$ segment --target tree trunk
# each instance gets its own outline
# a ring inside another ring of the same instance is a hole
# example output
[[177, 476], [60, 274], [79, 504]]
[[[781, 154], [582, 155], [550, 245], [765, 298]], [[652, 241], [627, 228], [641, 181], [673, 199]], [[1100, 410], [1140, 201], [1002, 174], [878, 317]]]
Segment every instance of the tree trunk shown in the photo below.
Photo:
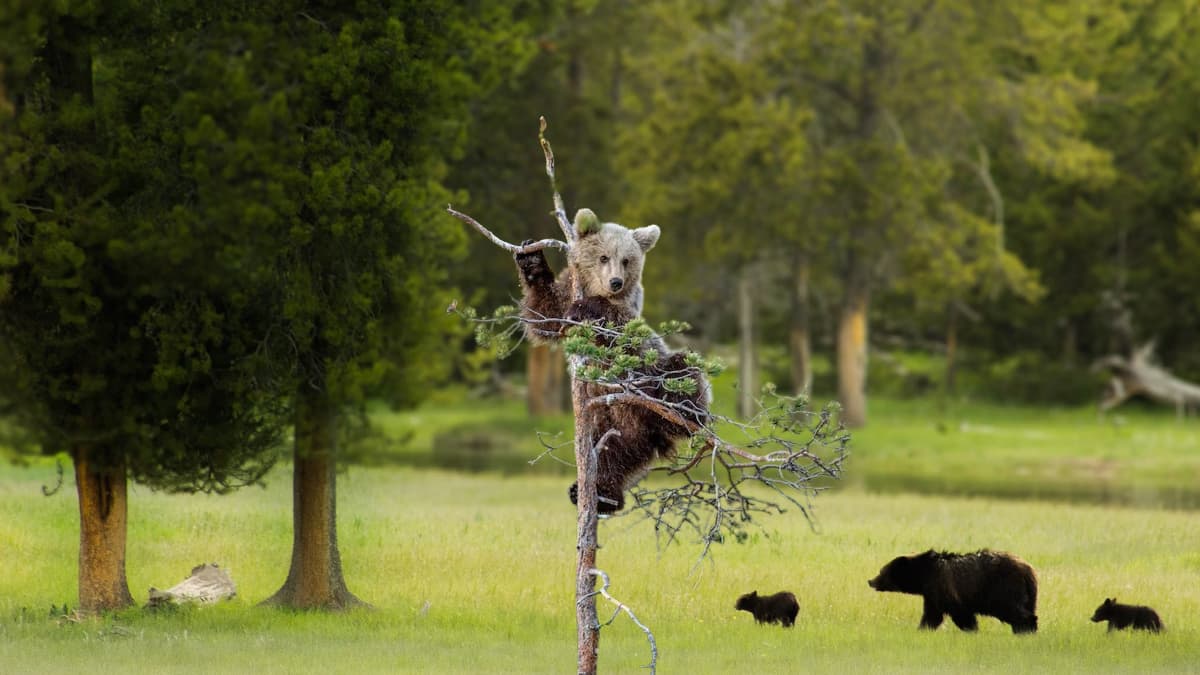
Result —
[[578, 671], [579, 675], [595, 675], [597, 668], [600, 627], [597, 614], [594, 577], [590, 571], [596, 567], [596, 554], [598, 546], [598, 513], [596, 479], [598, 467], [598, 455], [595, 451], [596, 439], [592, 437], [593, 430], [587, 428], [584, 407], [587, 401], [586, 384], [576, 380], [571, 384], [575, 424], [575, 450], [577, 470], [577, 554], [575, 602], [576, 606]]
[[792, 301], [789, 334], [789, 345], [791, 357], [791, 370], [794, 393], [798, 395], [811, 395], [813, 376], [812, 367], [808, 304], [809, 288], [809, 267], [805, 256], [798, 255], [793, 267]]
[[82, 446], [74, 450], [74, 464], [80, 517], [79, 584], [79, 610], [85, 613], [121, 609], [134, 604], [128, 588], [125, 567], [127, 524], [127, 478], [123, 466], [110, 469], [100, 469], [93, 465], [90, 448]]
[[564, 412], [564, 375], [565, 371], [559, 351], [551, 346], [544, 345], [529, 345], [527, 368], [527, 394], [526, 398], [528, 414], [532, 417], [542, 417]]
[[289, 573], [282, 587], [262, 604], [303, 609], [342, 609], [364, 603], [348, 590], [344, 581], [337, 541], [336, 522], [336, 454], [337, 410], [325, 391], [303, 386], [298, 396], [295, 427], [293, 489], [293, 548]]
[[839, 316], [837, 345], [838, 396], [842, 409], [842, 421], [850, 428], [863, 427], [867, 420], [867, 404], [865, 389], [867, 362], [867, 342], [869, 294], [865, 284], [848, 282]]
[[948, 305], [947, 312], [947, 323], [945, 343], [946, 353], [946, 359], [944, 381], [945, 390], [947, 394], [954, 394], [956, 387], [956, 372], [957, 340], [958, 311], [953, 302]]
[[739, 416], [746, 420], [755, 413], [756, 373], [755, 343], [753, 328], [753, 290], [749, 272], [744, 270], [737, 283], [739, 345], [738, 406]]

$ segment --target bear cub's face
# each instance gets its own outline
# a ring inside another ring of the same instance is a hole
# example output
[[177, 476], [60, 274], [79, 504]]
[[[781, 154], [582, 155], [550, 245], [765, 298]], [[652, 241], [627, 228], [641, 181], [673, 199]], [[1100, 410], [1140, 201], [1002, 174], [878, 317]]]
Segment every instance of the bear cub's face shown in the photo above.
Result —
[[935, 553], [931, 550], [918, 555], [897, 557], [883, 567], [875, 578], [868, 581], [870, 587], [881, 592], [897, 592], [913, 594], [923, 594], [923, 589], [933, 570]]
[[579, 237], [571, 252], [572, 263], [578, 271], [585, 296], [620, 297], [633, 292], [640, 285], [645, 255], [656, 243], [660, 235], [658, 226], [652, 225], [632, 230], [616, 223], [600, 223], [597, 217], [588, 209], [581, 209], [574, 218]]
[[1112, 618], [1113, 610], [1116, 604], [1115, 598], [1106, 598], [1104, 602], [1095, 611], [1091, 619], [1092, 622], [1097, 622], [1106, 621]]
[[736, 602], [735, 609], [741, 611], [751, 611], [758, 606], [758, 598], [757, 591], [750, 592], [752, 593], [741, 595]]

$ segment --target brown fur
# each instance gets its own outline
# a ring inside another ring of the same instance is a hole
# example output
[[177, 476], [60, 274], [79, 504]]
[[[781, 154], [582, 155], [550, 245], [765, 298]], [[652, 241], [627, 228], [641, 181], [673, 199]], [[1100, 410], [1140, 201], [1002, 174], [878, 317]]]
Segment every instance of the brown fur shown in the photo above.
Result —
[[1108, 621], [1108, 631], [1119, 630], [1131, 627], [1136, 630], [1146, 630], [1159, 633], [1163, 628], [1162, 622], [1156, 611], [1146, 606], [1118, 604], [1115, 598], [1107, 598], [1096, 610], [1091, 618], [1092, 622]]
[[[538, 341], [560, 339], [571, 324], [588, 322], [619, 328], [640, 316], [642, 301], [641, 276], [645, 252], [652, 248], [659, 236], [657, 225], [632, 230], [610, 223], [599, 225], [591, 211], [583, 209], [575, 216], [579, 237], [570, 254], [568, 269], [555, 278], [541, 252], [515, 255], [523, 286], [522, 311], [528, 337]], [[655, 460], [674, 458], [674, 443], [690, 436], [688, 429], [638, 405], [602, 405], [585, 409], [585, 423], [597, 440], [612, 428], [620, 434], [611, 438], [599, 456], [597, 484], [600, 513], [611, 513], [624, 509], [624, 492], [643, 478]], [[660, 356], [656, 364], [641, 367], [633, 376], [640, 384], [633, 385], [639, 394], [671, 404], [687, 421], [706, 424], [711, 396], [708, 383], [701, 370], [687, 365], [685, 354], [671, 352], [657, 335], [644, 343], [641, 353], [654, 349]], [[697, 392], [691, 395], [668, 392], [662, 385], [662, 378], [691, 377], [697, 382]], [[586, 297], [570, 303], [572, 268], [578, 269]], [[613, 390], [593, 383], [586, 386], [588, 399], [609, 394]], [[576, 503], [577, 485], [572, 485], [568, 495]], [[611, 344], [601, 331], [597, 339], [600, 343]], [[570, 324], [555, 320], [566, 318]]]
[[527, 336], [536, 343], [560, 339], [566, 327], [553, 319], [565, 317], [572, 303], [573, 270], [578, 270], [583, 296], [606, 298], [617, 311], [615, 325], [621, 325], [641, 315], [643, 303], [642, 273], [645, 255], [657, 242], [661, 231], [654, 225], [631, 230], [615, 223], [601, 223], [589, 209], [580, 209], [575, 218], [576, 229], [579, 235], [569, 254], [567, 268], [556, 278], [541, 251], [514, 254], [524, 292], [520, 308]]
[[1020, 558], [1004, 552], [983, 550], [968, 554], [938, 553], [931, 550], [920, 554], [896, 558], [883, 567], [878, 576], [867, 583], [876, 590], [906, 593], [924, 596], [924, 605], [920, 628], [938, 629], [947, 613], [960, 629], [970, 632], [977, 629], [976, 614], [995, 617], [1010, 625], [1014, 633], [1037, 632], [1036, 604], [1037, 592], [1037, 578], [1034, 569]]
[[[611, 438], [600, 453], [597, 471], [598, 512], [611, 513], [624, 509], [624, 492], [643, 478], [654, 461], [673, 459], [675, 442], [690, 437], [690, 431], [683, 426], [666, 420], [657, 413], [638, 405], [614, 404], [584, 408], [585, 426], [593, 431], [598, 440], [608, 429], [616, 429], [620, 435]], [[708, 421], [711, 394], [707, 380], [700, 369], [687, 365], [685, 354], [667, 350], [660, 337], [654, 336], [643, 345], [642, 353], [649, 349], [657, 350], [659, 357], [655, 364], [641, 367], [628, 377], [639, 394], [668, 404], [687, 421], [703, 425]], [[566, 314], [568, 318], [579, 322], [606, 323], [619, 327], [624, 310], [603, 298], [591, 297], [575, 302]], [[670, 393], [662, 384], [665, 378], [691, 377], [697, 385], [695, 394]], [[587, 383], [586, 390], [587, 399], [604, 396], [613, 390], [597, 383]], [[576, 502], [577, 486], [573, 484], [568, 492], [572, 503]], [[600, 331], [596, 341], [603, 343], [612, 342]]]
[[799, 612], [799, 604], [794, 593], [784, 591], [768, 596], [758, 596], [757, 590], [739, 597], [735, 605], [735, 610], [751, 612], [757, 623], [779, 623], [784, 627], [792, 627]]

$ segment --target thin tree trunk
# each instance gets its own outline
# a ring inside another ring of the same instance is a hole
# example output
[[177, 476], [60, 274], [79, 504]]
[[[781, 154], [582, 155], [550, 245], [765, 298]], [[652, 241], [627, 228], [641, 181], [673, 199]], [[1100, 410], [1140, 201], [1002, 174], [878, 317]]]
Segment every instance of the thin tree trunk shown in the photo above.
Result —
[[549, 345], [530, 345], [527, 366], [527, 391], [526, 400], [528, 413], [533, 417], [541, 417], [564, 412], [564, 367], [558, 350]]
[[305, 609], [341, 609], [364, 604], [346, 588], [342, 570], [336, 530], [336, 452], [337, 410], [325, 391], [304, 386], [298, 396], [295, 427], [293, 487], [293, 548], [289, 573], [282, 587], [262, 604]]
[[739, 415], [744, 419], [751, 417], [755, 411], [756, 373], [755, 344], [753, 326], [753, 292], [750, 274], [744, 269], [742, 274], [739, 278], [737, 284], [739, 342], [739, 367], [738, 384], [739, 388], [738, 405]]
[[812, 366], [808, 303], [809, 289], [809, 268], [805, 255], [798, 255], [793, 267], [792, 302], [789, 335], [789, 345], [791, 357], [791, 371], [794, 390], [797, 395], [811, 395], [813, 377]]
[[946, 393], [953, 394], [956, 388], [956, 363], [958, 340], [957, 334], [958, 316], [959, 312], [952, 301], [947, 308], [947, 324], [945, 345], [946, 351], [945, 380], [944, 384]]
[[78, 575], [79, 591], [79, 610], [89, 613], [126, 608], [134, 603], [128, 588], [125, 569], [127, 522], [127, 479], [124, 466], [102, 470], [93, 464], [90, 447], [82, 446], [74, 450], [74, 462], [80, 518], [80, 541]]
[[865, 284], [847, 283], [846, 296], [840, 309], [837, 343], [838, 381], [838, 395], [842, 410], [842, 421], [849, 427], [863, 427], [867, 420], [867, 402], [865, 392], [867, 361], [867, 343], [869, 293]]
[[597, 668], [600, 624], [598, 620], [595, 596], [595, 578], [590, 571], [596, 567], [596, 556], [598, 545], [598, 517], [596, 479], [598, 456], [594, 451], [596, 440], [593, 436], [593, 430], [587, 428], [583, 405], [587, 402], [586, 385], [576, 379], [571, 385], [575, 424], [575, 450], [577, 470], [577, 532], [576, 603], [578, 670], [579, 675], [595, 675]]

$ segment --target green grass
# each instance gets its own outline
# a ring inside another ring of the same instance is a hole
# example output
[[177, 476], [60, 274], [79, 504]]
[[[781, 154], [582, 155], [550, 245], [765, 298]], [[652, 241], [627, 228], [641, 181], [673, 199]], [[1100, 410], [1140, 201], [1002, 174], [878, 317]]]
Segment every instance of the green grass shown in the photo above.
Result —
[[853, 446], [857, 471], [852, 471], [851, 482], [861, 482], [872, 490], [1075, 500], [1137, 505], [1200, 508], [1200, 454], [1196, 453], [1200, 422], [1195, 417], [1179, 420], [1169, 411], [1137, 408], [1102, 416], [1094, 408], [1012, 407], [963, 403], [941, 404], [929, 399], [902, 401], [885, 399], [872, 406], [869, 426], [855, 432]]
[[[599, 564], [613, 576], [612, 593], [630, 605], [657, 634], [661, 673], [926, 672], [1196, 672], [1200, 625], [1200, 536], [1194, 512], [972, 498], [866, 494], [852, 488], [817, 498], [818, 533], [796, 513], [770, 519], [746, 543], [719, 546], [710, 560], [697, 564], [698, 547], [687, 545], [658, 551], [649, 524], [627, 516], [602, 523]], [[267, 489], [248, 489], [226, 497], [167, 496], [136, 488], [131, 495], [127, 573], [136, 600], [144, 603], [148, 586], [172, 586], [196, 563], [214, 561], [228, 567], [241, 590], [238, 599], [220, 606], [157, 614], [135, 609], [101, 621], [69, 622], [48, 617], [50, 606], [73, 602], [78, 537], [74, 496], [69, 489], [43, 498], [39, 486], [54, 483], [50, 467], [0, 468], [0, 671], [18, 673], [116, 672], [209, 673], [563, 673], [574, 668], [573, 567], [575, 521], [561, 476], [468, 475], [413, 468], [353, 469], [339, 478], [339, 530], [345, 573], [351, 588], [376, 608], [342, 615], [282, 612], [255, 607], [283, 582], [290, 552], [291, 497], [287, 471], [273, 474]], [[1019, 553], [1040, 571], [1039, 634], [1016, 637], [995, 620], [982, 619], [979, 634], [964, 634], [948, 625], [933, 633], [916, 630], [921, 605], [917, 597], [874, 593], [865, 583], [888, 558], [929, 547], [964, 551], [987, 546]], [[1169, 629], [1164, 635], [1112, 634], [1087, 619], [1105, 595], [1157, 607]], [[739, 593], [786, 589], [799, 595], [802, 610], [796, 628], [761, 627], [731, 607]], [[648, 659], [645, 637], [620, 616], [601, 633], [601, 672], [639, 672]]]

